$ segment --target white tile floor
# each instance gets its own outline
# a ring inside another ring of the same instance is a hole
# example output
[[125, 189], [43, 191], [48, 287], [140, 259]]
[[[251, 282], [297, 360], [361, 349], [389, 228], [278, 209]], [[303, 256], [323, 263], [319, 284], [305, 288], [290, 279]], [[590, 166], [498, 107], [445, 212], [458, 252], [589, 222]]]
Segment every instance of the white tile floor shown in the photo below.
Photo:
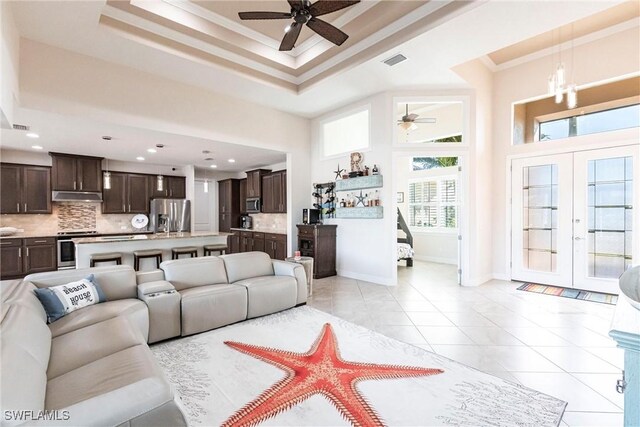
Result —
[[388, 287], [340, 277], [332, 277], [314, 281], [314, 291], [308, 305], [397, 339], [437, 353], [491, 374], [544, 392], [569, 402], [562, 425], [577, 426], [622, 426], [623, 398], [615, 390], [615, 380], [621, 377], [623, 353], [607, 335], [615, 306], [518, 291], [519, 283], [492, 281], [476, 288], [457, 287], [455, 266], [414, 261], [414, 268], [399, 266], [397, 287]]

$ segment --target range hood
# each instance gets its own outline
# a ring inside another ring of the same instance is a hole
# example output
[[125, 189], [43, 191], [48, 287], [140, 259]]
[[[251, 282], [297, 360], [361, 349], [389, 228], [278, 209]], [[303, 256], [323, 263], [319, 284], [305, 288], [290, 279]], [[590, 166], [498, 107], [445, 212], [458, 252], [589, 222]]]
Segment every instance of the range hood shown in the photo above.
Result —
[[102, 192], [89, 192], [67, 191], [52, 191], [52, 202], [83, 202], [102, 203]]

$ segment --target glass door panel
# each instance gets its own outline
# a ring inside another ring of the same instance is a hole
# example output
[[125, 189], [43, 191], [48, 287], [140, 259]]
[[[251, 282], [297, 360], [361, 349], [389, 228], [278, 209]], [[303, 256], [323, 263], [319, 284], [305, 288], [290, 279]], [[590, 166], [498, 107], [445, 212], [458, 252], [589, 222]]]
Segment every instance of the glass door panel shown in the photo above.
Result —
[[[571, 217], [570, 193], [571, 155], [560, 155], [514, 160], [512, 164], [512, 217], [513, 221], [512, 236], [512, 277], [517, 280], [569, 286], [571, 278]], [[559, 217], [565, 220], [559, 222]]]

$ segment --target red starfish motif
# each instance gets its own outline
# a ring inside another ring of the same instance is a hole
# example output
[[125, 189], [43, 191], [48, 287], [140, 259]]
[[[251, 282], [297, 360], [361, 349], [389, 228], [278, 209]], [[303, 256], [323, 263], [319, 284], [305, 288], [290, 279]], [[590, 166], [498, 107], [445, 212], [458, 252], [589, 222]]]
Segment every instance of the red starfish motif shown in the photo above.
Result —
[[327, 323], [316, 341], [307, 353], [298, 353], [234, 342], [224, 342], [235, 349], [282, 369], [286, 372], [286, 376], [238, 411], [222, 424], [226, 426], [253, 426], [290, 408], [315, 394], [321, 394], [327, 397], [337, 408], [344, 417], [356, 426], [384, 426], [382, 420], [355, 387], [358, 382], [364, 380], [423, 376], [438, 374], [445, 371], [436, 369], [344, 361], [340, 356], [335, 335], [331, 326]]

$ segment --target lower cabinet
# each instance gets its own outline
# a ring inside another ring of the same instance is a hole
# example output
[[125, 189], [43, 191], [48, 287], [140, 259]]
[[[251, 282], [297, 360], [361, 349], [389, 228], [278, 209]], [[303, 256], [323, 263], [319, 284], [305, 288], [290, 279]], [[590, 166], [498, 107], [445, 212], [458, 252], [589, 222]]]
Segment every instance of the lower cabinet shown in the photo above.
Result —
[[228, 249], [229, 253], [235, 253], [256, 251], [265, 252], [273, 259], [285, 260], [287, 253], [287, 236], [284, 234], [277, 234], [257, 232], [247, 231], [231, 230], [232, 234], [228, 236]]
[[45, 237], [41, 238], [11, 239], [0, 239], [0, 272], [1, 278], [14, 278], [33, 273], [52, 271], [57, 270], [57, 246], [55, 237]]

